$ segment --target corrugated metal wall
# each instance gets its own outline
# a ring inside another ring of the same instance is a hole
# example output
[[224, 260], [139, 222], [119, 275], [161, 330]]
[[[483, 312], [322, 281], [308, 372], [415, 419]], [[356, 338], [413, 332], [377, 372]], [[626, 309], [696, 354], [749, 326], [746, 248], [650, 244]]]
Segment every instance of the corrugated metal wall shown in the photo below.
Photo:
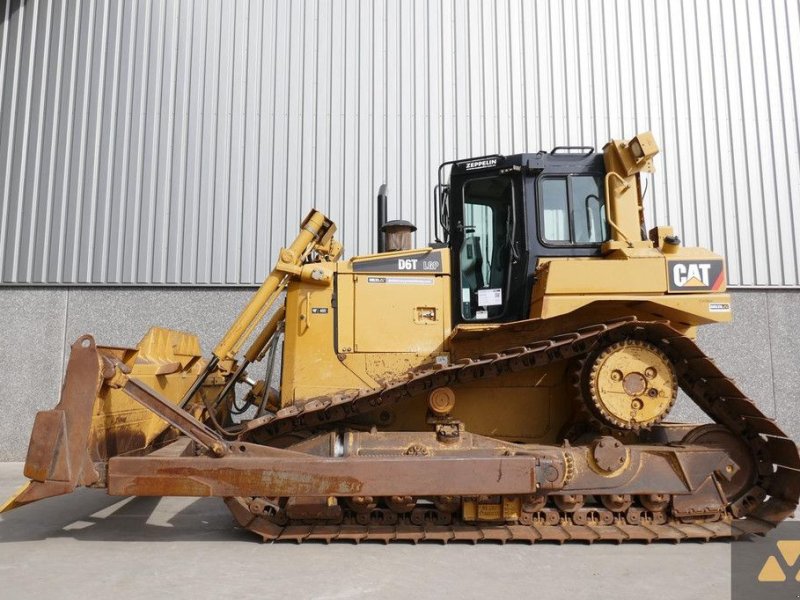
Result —
[[225, 1], [0, 1], [0, 191], [0, 263], [5, 283], [249, 284], [262, 280], [278, 248], [294, 236], [302, 214], [315, 205], [336, 219], [349, 255], [373, 251], [373, 198], [380, 182], [390, 184], [391, 215], [418, 223], [417, 243], [428, 242], [432, 225], [430, 202], [436, 167], [443, 160], [493, 152], [512, 153], [570, 143], [601, 146], [606, 140], [652, 128], [663, 150], [647, 194], [650, 222], [672, 223], [685, 240], [727, 254], [733, 284], [793, 286], [800, 284], [800, 159], [799, 148], [800, 14], [797, 1], [704, 0], [528, 1]]

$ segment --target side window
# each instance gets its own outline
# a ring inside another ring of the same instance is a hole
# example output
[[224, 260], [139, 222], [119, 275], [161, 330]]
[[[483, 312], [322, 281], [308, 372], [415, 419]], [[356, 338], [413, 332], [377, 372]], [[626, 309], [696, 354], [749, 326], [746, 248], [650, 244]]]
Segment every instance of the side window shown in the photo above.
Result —
[[539, 211], [540, 219], [539, 230], [542, 241], [547, 244], [562, 245], [597, 245], [608, 239], [608, 228], [605, 213], [605, 205], [603, 195], [603, 180], [601, 175], [588, 174], [577, 175], [545, 176], [539, 180]]
[[556, 242], [570, 242], [567, 184], [567, 178], [546, 178], [541, 181], [541, 189], [543, 220], [543, 237], [545, 241]]
[[489, 319], [503, 314], [507, 298], [510, 263], [510, 255], [514, 222], [513, 186], [512, 179], [506, 176], [497, 176], [470, 180], [463, 186], [463, 230], [464, 238], [459, 252], [462, 318], [469, 320]]
[[572, 186], [572, 195], [574, 231], [574, 243], [579, 244], [599, 244], [607, 239], [607, 228], [605, 216], [605, 205], [603, 199], [602, 179], [598, 176], [588, 175], [572, 175], [570, 179]]

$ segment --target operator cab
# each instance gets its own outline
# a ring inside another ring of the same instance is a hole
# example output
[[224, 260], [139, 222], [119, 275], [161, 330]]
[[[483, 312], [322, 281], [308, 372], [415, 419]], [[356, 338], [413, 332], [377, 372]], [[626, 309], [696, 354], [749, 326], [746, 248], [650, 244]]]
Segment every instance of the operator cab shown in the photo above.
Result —
[[[603, 154], [591, 148], [570, 148], [509, 156], [494, 155], [446, 163], [440, 166], [435, 205], [438, 216], [436, 240], [450, 247], [453, 264], [453, 325], [464, 323], [507, 322], [528, 318], [530, 302], [538, 259], [549, 257], [600, 257], [601, 244], [609, 238], [603, 186], [605, 171]], [[443, 173], [450, 167], [449, 184], [443, 183]]]

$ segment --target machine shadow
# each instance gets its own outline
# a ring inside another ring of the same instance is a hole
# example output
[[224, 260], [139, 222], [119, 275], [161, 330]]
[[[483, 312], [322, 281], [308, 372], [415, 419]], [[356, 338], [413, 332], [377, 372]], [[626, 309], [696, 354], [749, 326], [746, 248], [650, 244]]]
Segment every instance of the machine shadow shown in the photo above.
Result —
[[258, 537], [235, 526], [232, 516], [219, 498], [110, 497], [98, 490], [79, 490], [67, 496], [52, 498], [19, 508], [0, 516], [0, 544], [58, 538], [69, 538], [81, 541], [146, 541], [150, 542], [203, 541], [260, 541]]

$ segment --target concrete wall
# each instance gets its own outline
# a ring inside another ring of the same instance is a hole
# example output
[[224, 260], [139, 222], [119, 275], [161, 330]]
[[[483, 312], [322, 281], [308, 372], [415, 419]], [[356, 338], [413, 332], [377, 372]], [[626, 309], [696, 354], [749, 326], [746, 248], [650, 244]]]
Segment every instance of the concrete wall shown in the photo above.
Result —
[[[69, 344], [84, 332], [92, 333], [102, 343], [133, 346], [152, 324], [194, 332], [200, 336], [204, 352], [208, 353], [252, 293], [251, 289], [148, 289], [0, 288], [0, 330], [4, 334], [0, 346], [0, 457], [3, 461], [24, 459], [29, 434], [36, 411], [52, 407], [57, 401]], [[796, 391], [800, 390], [799, 343], [795, 333], [800, 331], [799, 291], [736, 291], [734, 295], [735, 323], [701, 329], [700, 344], [768, 415], [776, 418], [795, 439], [800, 438], [800, 413], [796, 400]], [[682, 397], [673, 412], [674, 419], [702, 419], [703, 415]]]

